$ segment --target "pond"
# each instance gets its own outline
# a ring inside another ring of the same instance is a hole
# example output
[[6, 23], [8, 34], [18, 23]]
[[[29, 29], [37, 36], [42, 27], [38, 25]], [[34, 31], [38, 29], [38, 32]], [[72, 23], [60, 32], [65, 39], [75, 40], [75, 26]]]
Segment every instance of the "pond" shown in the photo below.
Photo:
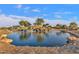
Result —
[[62, 46], [66, 44], [67, 44], [68, 39], [67, 38], [71, 35], [68, 33], [66, 33], [58, 31], [50, 31], [47, 33], [43, 33], [29, 32], [15, 32], [11, 34], [8, 35], [8, 38], [13, 40], [13, 42], [11, 44], [18, 46], [36, 46], [47, 47], [51, 47]]

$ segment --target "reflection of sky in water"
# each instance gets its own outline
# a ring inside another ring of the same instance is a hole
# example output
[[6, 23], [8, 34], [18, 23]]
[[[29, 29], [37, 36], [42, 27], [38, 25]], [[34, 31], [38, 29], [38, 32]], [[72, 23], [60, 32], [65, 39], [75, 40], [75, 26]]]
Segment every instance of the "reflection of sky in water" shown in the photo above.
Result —
[[8, 34], [8, 38], [12, 39], [14, 41], [11, 43], [17, 46], [64, 46], [62, 45], [66, 44], [67, 40], [67, 37], [70, 36], [68, 33], [65, 33], [56, 31], [52, 31], [48, 33], [43, 34], [45, 33], [26, 33], [16, 32], [9, 35]]

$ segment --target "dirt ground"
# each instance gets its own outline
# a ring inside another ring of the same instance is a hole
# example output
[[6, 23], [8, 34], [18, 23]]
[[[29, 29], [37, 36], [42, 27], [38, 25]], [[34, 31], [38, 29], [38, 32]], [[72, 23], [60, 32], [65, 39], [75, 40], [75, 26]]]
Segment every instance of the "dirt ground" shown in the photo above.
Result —
[[[78, 54], [79, 52], [79, 41], [74, 41], [76, 42], [65, 45], [61, 47], [38, 47], [24, 46], [19, 46], [9, 45], [3, 44], [1, 45], [0, 43], [0, 54]], [[76, 43], [77, 43], [77, 44], [76, 45]]]
[[[1, 43], [0, 41], [0, 54], [78, 54], [79, 52], [79, 40], [75, 41], [74, 41], [61, 47], [38, 47], [24, 46], [16, 46], [9, 44]], [[0, 35], [4, 34], [8, 34], [12, 32], [8, 30], [0, 30]]]

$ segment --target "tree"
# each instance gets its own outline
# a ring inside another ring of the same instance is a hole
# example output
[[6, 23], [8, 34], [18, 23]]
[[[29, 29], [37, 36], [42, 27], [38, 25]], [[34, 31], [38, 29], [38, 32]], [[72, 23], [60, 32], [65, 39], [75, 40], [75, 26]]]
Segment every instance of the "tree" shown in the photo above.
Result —
[[56, 27], [58, 29], [62, 28], [61, 27], [61, 24], [57, 24]]
[[62, 29], [67, 29], [68, 28], [67, 25], [62, 25]]
[[26, 21], [23, 20], [18, 23], [22, 26], [30, 26], [31, 24], [27, 21]]
[[37, 18], [36, 23], [35, 21], [34, 25], [43, 25], [44, 24], [44, 20], [41, 18]]
[[26, 40], [30, 37], [31, 33], [29, 33], [23, 32], [25, 33], [21, 32], [20, 39], [21, 40]]
[[44, 27], [48, 27], [50, 25], [48, 23], [43, 25]]
[[71, 22], [69, 26], [70, 31], [71, 30], [75, 30], [78, 29], [78, 25], [74, 22]]

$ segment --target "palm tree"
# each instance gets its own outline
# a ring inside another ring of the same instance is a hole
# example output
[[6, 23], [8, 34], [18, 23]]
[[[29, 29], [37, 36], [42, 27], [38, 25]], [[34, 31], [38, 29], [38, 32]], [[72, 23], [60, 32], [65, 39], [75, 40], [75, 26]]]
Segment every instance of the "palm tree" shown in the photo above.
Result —
[[71, 22], [69, 26], [70, 31], [71, 30], [75, 30], [78, 29], [78, 25], [74, 22]]

